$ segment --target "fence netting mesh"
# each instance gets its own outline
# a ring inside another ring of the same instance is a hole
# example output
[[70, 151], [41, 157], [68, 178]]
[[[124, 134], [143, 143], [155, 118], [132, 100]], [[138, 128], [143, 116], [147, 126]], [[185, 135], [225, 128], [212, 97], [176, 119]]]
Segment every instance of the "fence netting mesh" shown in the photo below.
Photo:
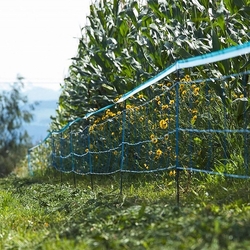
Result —
[[250, 159], [249, 100], [250, 91], [248, 78], [250, 71], [222, 76], [218, 78], [199, 78], [181, 72], [172, 78], [165, 78], [144, 90], [130, 97], [124, 102], [115, 104], [110, 107], [87, 118], [79, 119], [66, 128], [53, 133], [38, 147], [34, 147], [30, 152], [30, 167], [35, 169], [39, 166], [32, 159], [42, 145], [48, 149], [47, 160], [49, 165], [62, 172], [81, 174], [111, 174], [117, 172], [129, 172], [138, 173], [168, 170], [172, 173], [177, 170], [185, 170], [221, 174], [243, 178], [248, 177], [248, 167]]

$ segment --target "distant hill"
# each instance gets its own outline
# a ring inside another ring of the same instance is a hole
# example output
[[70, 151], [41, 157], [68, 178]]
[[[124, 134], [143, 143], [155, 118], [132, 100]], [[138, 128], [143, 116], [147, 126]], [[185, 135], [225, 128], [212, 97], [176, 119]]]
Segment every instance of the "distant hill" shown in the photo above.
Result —
[[47, 136], [50, 123], [51, 122], [50, 117], [54, 115], [55, 115], [55, 111], [57, 107], [57, 100], [49, 100], [47, 101], [40, 101], [39, 105], [37, 106], [33, 112], [34, 116], [34, 119], [31, 123], [24, 126], [27, 131], [32, 138], [32, 142], [35, 144], [41, 141]]
[[32, 138], [32, 142], [35, 144], [41, 141], [48, 135], [48, 131], [50, 124], [51, 120], [50, 119], [51, 116], [55, 115], [55, 111], [57, 107], [57, 103], [59, 98], [60, 92], [59, 90], [53, 90], [48, 88], [36, 86], [32, 86], [24, 91], [24, 95], [27, 96], [30, 104], [35, 102], [39, 102], [39, 105], [35, 106], [35, 110], [33, 112], [34, 116], [34, 120], [29, 124], [25, 125], [24, 127]]
[[60, 91], [58, 90], [53, 90], [48, 88], [38, 87], [40, 86], [37, 86], [30, 88], [25, 91], [24, 90], [24, 95], [28, 96], [28, 98], [30, 102], [39, 101], [51, 101], [58, 100], [60, 93]]

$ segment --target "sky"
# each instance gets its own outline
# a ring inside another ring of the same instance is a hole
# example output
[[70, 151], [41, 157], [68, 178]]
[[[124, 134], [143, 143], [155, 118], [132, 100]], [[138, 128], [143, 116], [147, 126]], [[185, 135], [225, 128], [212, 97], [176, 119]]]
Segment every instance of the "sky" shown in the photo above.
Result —
[[58, 90], [68, 72], [68, 68], [71, 63], [70, 59], [76, 55], [78, 43], [78, 40], [81, 36], [81, 28], [86, 24], [86, 16], [89, 11], [89, 6], [90, 0], [0, 0], [0, 92], [6, 83], [15, 81], [18, 74], [24, 77], [30, 88], [37, 86], [50, 89]]
[[60, 84], [67, 75], [69, 66], [73, 63], [69, 59], [77, 55], [78, 40], [81, 36], [81, 29], [86, 23], [86, 16], [89, 12], [89, 5], [91, 0], [0, 0], [0, 92], [9, 88], [10, 84], [16, 81], [18, 75], [24, 77], [25, 87], [24, 93], [28, 98], [29, 102], [41, 101], [41, 104], [34, 110], [35, 119], [31, 124], [27, 125], [27, 129], [34, 142], [43, 138], [47, 135], [50, 122], [50, 116], [55, 114], [55, 110], [60, 93]]

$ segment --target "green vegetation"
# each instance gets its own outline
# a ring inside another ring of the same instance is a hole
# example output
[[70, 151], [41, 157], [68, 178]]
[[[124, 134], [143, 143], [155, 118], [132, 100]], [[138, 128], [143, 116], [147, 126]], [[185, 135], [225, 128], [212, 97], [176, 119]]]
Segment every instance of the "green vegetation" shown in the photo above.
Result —
[[[83, 116], [87, 113], [105, 106], [113, 102], [116, 97], [129, 91], [158, 73], [178, 60], [215, 51], [249, 41], [250, 13], [249, 0], [235, 0], [213, 1], [204, 0], [196, 1], [172, 0], [165, 1], [151, 0], [146, 1], [114, 0], [98, 0], [90, 6], [90, 12], [87, 25], [82, 28], [82, 37], [79, 41], [78, 52], [69, 68], [69, 75], [62, 85], [62, 93], [59, 99], [59, 105], [57, 111], [57, 115], [53, 118], [52, 129], [62, 128], [70, 121]], [[243, 71], [248, 68], [249, 62], [247, 55], [242, 57], [192, 69], [192, 79], [215, 77]], [[150, 98], [154, 97], [154, 92], [146, 90], [143, 94]]]
[[[81, 173], [92, 172], [110, 172], [118, 170], [122, 161], [124, 170], [155, 170], [156, 168], [173, 167], [178, 159], [180, 167], [204, 169], [233, 174], [243, 174], [249, 161], [248, 147], [250, 138], [247, 133], [229, 133], [225, 130], [249, 129], [249, 89], [248, 76], [234, 76], [230, 74], [243, 72], [249, 69], [248, 55], [185, 70], [180, 69], [177, 76], [172, 74], [166, 79], [153, 85], [131, 98], [121, 105], [116, 105], [87, 119], [81, 119], [86, 113], [97, 110], [117, 101], [120, 96], [147, 80], [178, 60], [215, 51], [249, 41], [250, 13], [249, 0], [236, 1], [188, 1], [178, 0], [160, 1], [154, 0], [140, 1], [98, 0], [90, 6], [89, 22], [82, 30], [83, 37], [79, 40], [78, 52], [69, 69], [69, 75], [63, 84], [56, 117], [52, 119], [51, 129], [56, 131], [75, 119], [79, 121], [69, 128], [52, 136], [48, 142], [53, 152], [50, 158], [53, 166], [66, 172], [75, 171]], [[176, 136], [175, 129], [179, 129], [178, 136], [178, 155], [176, 155]], [[217, 80], [195, 83], [191, 81], [215, 78]], [[182, 81], [178, 90], [174, 87], [178, 79]], [[121, 150], [121, 144], [124, 140], [126, 145]], [[176, 128], [177, 115], [179, 127]], [[122, 122], [126, 117], [126, 125]], [[211, 129], [213, 133], [206, 132]]]
[[[108, 249], [248, 249], [250, 242], [250, 193], [248, 179], [232, 179], [217, 175], [205, 175], [192, 173], [186, 170], [194, 166], [200, 169], [215, 170], [220, 173], [241, 174], [247, 170], [249, 159], [249, 134], [218, 132], [212, 134], [197, 130], [214, 129], [220, 130], [249, 128], [249, 85], [247, 77], [234, 77], [206, 83], [193, 83], [192, 79], [219, 77], [249, 69], [248, 56], [241, 57], [213, 64], [208, 68], [204, 66], [191, 72], [180, 72], [182, 78], [179, 87], [175, 89], [176, 79], [166, 79], [127, 101], [126, 108], [117, 106], [88, 120], [71, 125], [67, 131], [52, 136], [48, 142], [32, 151], [31, 165], [35, 175], [31, 178], [19, 178], [12, 176], [0, 180], [0, 248], [5, 249], [37, 249], [41, 250], [60, 249]], [[120, 95], [125, 93], [179, 59], [217, 50], [249, 40], [249, 0], [201, 1], [162, 1], [150, 0], [144, 5], [134, 1], [108, 1], [102, 0], [90, 6], [89, 26], [84, 27], [83, 38], [79, 40], [78, 54], [73, 60], [69, 76], [62, 87], [57, 114], [52, 123], [51, 129], [59, 129], [73, 120], [114, 101]], [[93, 191], [89, 176], [65, 174], [51, 171], [51, 160], [62, 171], [88, 172], [91, 165], [96, 173], [113, 171], [123, 160], [126, 170], [155, 170], [161, 166], [175, 166], [176, 159], [174, 127], [176, 123], [176, 96], [180, 105], [179, 123], [183, 129], [179, 134], [179, 161], [184, 170], [180, 172], [180, 206], [176, 206], [176, 173], [174, 169], [168, 172], [135, 175], [123, 173], [123, 193], [120, 193], [120, 177], [117, 173], [109, 176], [93, 176]], [[124, 155], [118, 149], [121, 144], [123, 124], [126, 128]], [[121, 122], [126, 117], [126, 125]], [[71, 185], [76, 181], [76, 186]]]
[[77, 177], [77, 188], [70, 185], [70, 176], [64, 176], [65, 181], [61, 184], [48, 173], [45, 177], [22, 179], [11, 177], [0, 180], [0, 207], [1, 211], [0, 218], [1, 222], [0, 229], [0, 248], [5, 250], [12, 249], [38, 249], [42, 250], [65, 249], [109, 249], [208, 249], [248, 249], [250, 242], [249, 232], [250, 228], [249, 181], [225, 179], [217, 176], [192, 176], [191, 181], [182, 173], [181, 182], [181, 206], [176, 208], [174, 178], [166, 175], [134, 176], [131, 182], [131, 176], [125, 178], [123, 195], [119, 193], [117, 180], [119, 176], [105, 177], [99, 178], [94, 176], [94, 190], [89, 189], [89, 177]]
[[[38, 157], [42, 155], [43, 147], [39, 146], [31, 152], [31, 164], [34, 169], [39, 169], [51, 165], [64, 172], [89, 173], [109, 173], [121, 170], [138, 172], [156, 170], [164, 168], [172, 168], [176, 166], [176, 157], [178, 157], [178, 167], [216, 171], [221, 173], [246, 175], [249, 159], [249, 137], [248, 132], [238, 132], [237, 129], [249, 129], [249, 116], [250, 112], [248, 84], [246, 77], [242, 75], [213, 80], [202, 80], [195, 82], [189, 75], [185, 75], [180, 81], [179, 85], [175, 82], [156, 83], [153, 90], [154, 98], [150, 99], [145, 95], [140, 93], [126, 100], [126, 109], [123, 103], [87, 119], [90, 125], [79, 128], [86, 120], [76, 123], [49, 138], [47, 156], [43, 153], [43, 161]], [[176, 119], [178, 115], [178, 155], [176, 148], [176, 128]], [[136, 100], [142, 105], [135, 104]]]
[[12, 85], [9, 91], [2, 91], [0, 94], [0, 177], [6, 176], [14, 170], [27, 153], [27, 148], [31, 147], [31, 141], [27, 131], [24, 131], [23, 127], [24, 123], [28, 123], [32, 121], [33, 117], [32, 110], [34, 110], [34, 105], [28, 105], [28, 100], [26, 96], [22, 95], [21, 91], [23, 87], [22, 77], [18, 77], [16, 82]]

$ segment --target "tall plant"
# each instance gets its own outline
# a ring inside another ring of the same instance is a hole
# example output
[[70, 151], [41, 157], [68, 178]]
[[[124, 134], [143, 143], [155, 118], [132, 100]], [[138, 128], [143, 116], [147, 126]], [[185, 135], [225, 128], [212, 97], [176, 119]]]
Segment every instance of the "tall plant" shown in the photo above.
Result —
[[[53, 118], [53, 128], [62, 127], [69, 121], [79, 117], [83, 117], [87, 112], [92, 111], [113, 102], [114, 98], [125, 93], [153, 76], [177, 60], [221, 49], [244, 42], [249, 40], [250, 15], [249, 0], [236, 0], [212, 1], [202, 0], [198, 1], [172, 0], [165, 1], [149, 0], [145, 3], [134, 1], [127, 2], [119, 0], [100, 0], [90, 6], [89, 24], [82, 28], [83, 36], [79, 41], [77, 57], [72, 58], [73, 62], [69, 69], [69, 75], [62, 86], [63, 90], [59, 100], [59, 106], [57, 112], [57, 116]], [[192, 69], [192, 74], [201, 77], [219, 76], [243, 70], [249, 65], [247, 56], [228, 61], [218, 62], [209, 68], [203, 67]], [[230, 87], [234, 90], [241, 84], [236, 78]], [[213, 86], [219, 95], [223, 95], [221, 86]], [[150, 95], [153, 90], [146, 90], [146, 95]]]

